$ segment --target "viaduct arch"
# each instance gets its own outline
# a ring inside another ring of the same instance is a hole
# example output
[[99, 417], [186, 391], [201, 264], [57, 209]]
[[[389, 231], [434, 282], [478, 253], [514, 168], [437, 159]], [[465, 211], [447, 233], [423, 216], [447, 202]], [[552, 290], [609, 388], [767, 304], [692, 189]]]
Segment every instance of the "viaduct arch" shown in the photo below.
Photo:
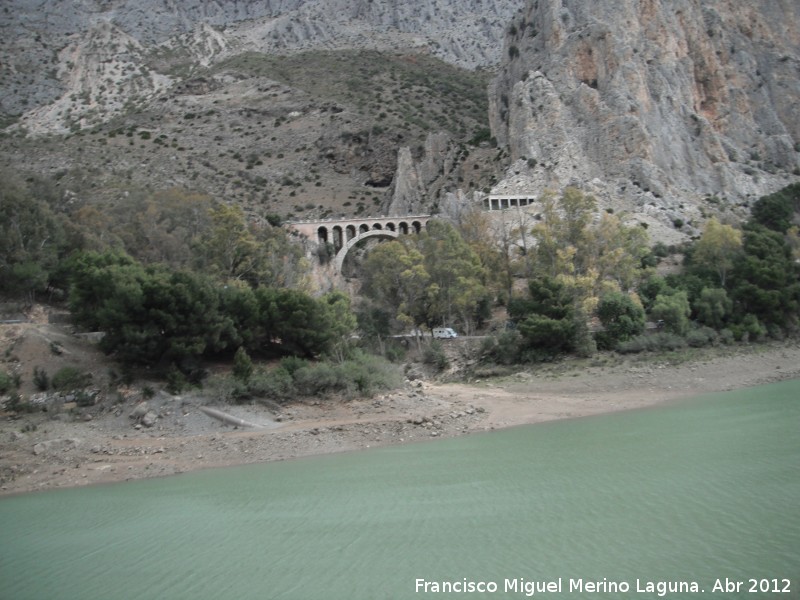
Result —
[[430, 219], [432, 215], [409, 215], [400, 217], [379, 217], [340, 219], [332, 219], [316, 221], [297, 221], [286, 223], [287, 228], [293, 230], [318, 243], [331, 243], [335, 249], [336, 254], [333, 262], [336, 272], [340, 273], [346, 256], [350, 249], [363, 240], [375, 237], [393, 239], [401, 236], [420, 233]]

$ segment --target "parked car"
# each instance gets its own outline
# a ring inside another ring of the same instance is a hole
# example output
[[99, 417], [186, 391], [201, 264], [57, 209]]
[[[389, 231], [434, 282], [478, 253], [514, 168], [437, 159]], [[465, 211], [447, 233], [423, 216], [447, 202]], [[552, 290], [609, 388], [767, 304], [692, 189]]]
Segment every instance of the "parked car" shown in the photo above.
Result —
[[458, 334], [452, 328], [446, 327], [442, 327], [438, 328], [433, 328], [433, 337], [435, 338], [444, 339], [457, 338]]

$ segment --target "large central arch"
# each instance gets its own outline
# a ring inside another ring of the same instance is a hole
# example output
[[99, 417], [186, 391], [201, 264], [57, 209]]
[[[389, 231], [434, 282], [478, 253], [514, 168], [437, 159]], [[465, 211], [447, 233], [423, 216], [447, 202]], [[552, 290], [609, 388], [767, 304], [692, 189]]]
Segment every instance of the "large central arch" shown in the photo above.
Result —
[[384, 230], [375, 229], [362, 233], [351, 239], [338, 251], [335, 257], [335, 265], [336, 271], [340, 273], [346, 256], [350, 249], [362, 240], [374, 237], [381, 238], [395, 239], [399, 237], [401, 233], [388, 229]]

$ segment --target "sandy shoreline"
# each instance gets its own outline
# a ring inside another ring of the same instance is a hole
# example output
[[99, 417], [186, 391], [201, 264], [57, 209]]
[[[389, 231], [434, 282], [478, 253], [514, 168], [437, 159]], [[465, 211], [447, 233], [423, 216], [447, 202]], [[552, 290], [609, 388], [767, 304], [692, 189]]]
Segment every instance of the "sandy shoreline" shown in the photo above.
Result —
[[407, 382], [402, 389], [370, 399], [346, 401], [310, 401], [287, 405], [277, 415], [261, 406], [215, 406], [235, 416], [256, 423], [260, 428], [236, 429], [200, 412], [200, 406], [209, 405], [209, 398], [159, 396], [160, 400], [149, 402], [159, 416], [156, 426], [135, 428], [136, 421], [129, 416], [134, 404], [120, 404], [84, 420], [68, 420], [41, 413], [12, 420], [7, 414], [0, 422], [0, 495], [156, 477], [201, 469], [258, 463], [448, 437], [520, 425], [641, 408], [701, 394], [743, 388], [786, 379], [800, 378], [800, 343], [794, 341], [764, 345], [692, 351], [689, 358], [645, 356], [619, 357], [605, 356], [522, 369], [510, 376], [460, 383]]

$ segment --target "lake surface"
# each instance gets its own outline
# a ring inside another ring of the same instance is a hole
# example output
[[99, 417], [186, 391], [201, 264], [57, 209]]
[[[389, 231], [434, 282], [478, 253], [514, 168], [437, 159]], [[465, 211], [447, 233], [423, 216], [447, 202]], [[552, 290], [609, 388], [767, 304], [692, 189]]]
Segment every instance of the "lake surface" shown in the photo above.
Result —
[[[536, 425], [447, 440], [285, 462], [201, 472], [155, 480], [24, 495], [0, 500], [0, 600], [102, 599], [310, 599], [500, 598], [692, 597], [690, 581], [712, 598], [800, 598], [800, 380], [714, 395], [657, 408]], [[477, 590], [485, 592], [436, 593], [433, 584]], [[685, 586], [681, 592], [668, 593], [667, 580]], [[540, 592], [536, 582], [561, 591]]]

